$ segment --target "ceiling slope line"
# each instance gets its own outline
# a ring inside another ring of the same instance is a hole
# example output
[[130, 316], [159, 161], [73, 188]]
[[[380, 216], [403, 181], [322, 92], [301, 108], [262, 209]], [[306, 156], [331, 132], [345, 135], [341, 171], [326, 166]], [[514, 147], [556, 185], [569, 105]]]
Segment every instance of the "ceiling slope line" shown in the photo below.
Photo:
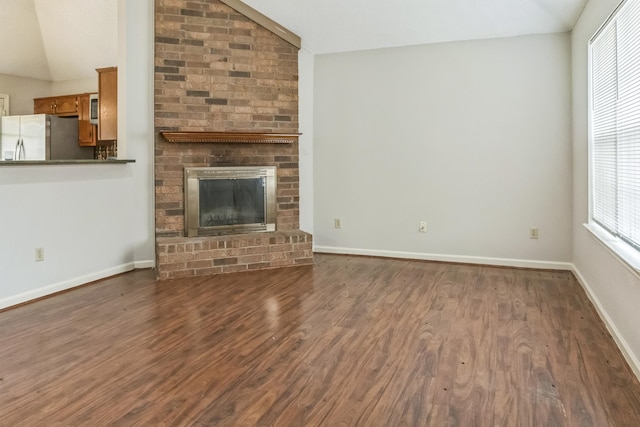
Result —
[[254, 21], [273, 33], [290, 43], [299, 49], [301, 48], [301, 38], [297, 35], [275, 21], [239, 0], [221, 0], [221, 2]]

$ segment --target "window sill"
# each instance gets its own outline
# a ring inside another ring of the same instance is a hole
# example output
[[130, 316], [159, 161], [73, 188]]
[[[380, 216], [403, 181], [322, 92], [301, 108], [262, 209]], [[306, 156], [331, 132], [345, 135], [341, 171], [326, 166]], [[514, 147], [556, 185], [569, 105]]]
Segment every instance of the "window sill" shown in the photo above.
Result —
[[612, 235], [602, 227], [594, 223], [585, 223], [583, 225], [590, 233], [600, 243], [617, 258], [622, 262], [622, 264], [639, 278], [640, 278], [640, 253], [636, 250], [620, 239]]

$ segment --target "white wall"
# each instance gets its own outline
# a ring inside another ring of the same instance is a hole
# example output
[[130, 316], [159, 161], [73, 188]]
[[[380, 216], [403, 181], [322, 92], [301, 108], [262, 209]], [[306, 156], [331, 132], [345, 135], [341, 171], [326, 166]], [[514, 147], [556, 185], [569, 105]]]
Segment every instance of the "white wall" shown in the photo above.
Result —
[[[4, 225], [0, 240], [0, 308], [11, 305], [137, 267], [149, 267], [154, 264], [152, 158], [153, 148], [152, 69], [153, 17], [153, 2], [140, 2], [136, 0], [119, 0], [119, 11], [126, 10], [126, 30], [120, 34], [121, 64], [123, 71], [119, 77], [121, 88], [119, 102], [120, 123], [119, 136], [124, 148], [122, 155], [136, 160], [135, 164], [119, 165], [88, 165], [0, 167], [0, 222]], [[36, 246], [45, 248], [45, 260], [36, 264], [34, 260]]]
[[303, 47], [299, 52], [299, 124], [301, 135], [299, 141], [300, 207], [300, 229], [313, 234], [313, 184], [313, 135], [314, 71], [314, 55]]
[[[316, 251], [355, 253], [502, 264], [568, 268], [571, 257], [571, 178], [570, 41], [568, 33], [440, 44], [315, 56], [314, 189], [314, 240]], [[539, 227], [539, 240], [529, 240], [529, 227]], [[427, 220], [427, 234], [418, 233], [418, 222]], [[334, 217], [342, 219], [342, 230], [334, 229]]]
[[43, 80], [0, 74], [0, 93], [7, 94], [10, 96], [10, 115], [33, 114], [33, 98], [44, 97], [51, 95], [51, 82]]
[[588, 41], [617, 6], [620, 0], [590, 0], [572, 32], [573, 131], [573, 161], [574, 165], [573, 184], [573, 254], [576, 271], [610, 329], [636, 374], [640, 377], [640, 311], [637, 306], [640, 299], [640, 279], [628, 269], [596, 240], [581, 224], [588, 222], [588, 141], [587, 104]]
[[51, 82], [51, 96], [85, 93], [91, 93], [98, 92], [98, 76], [96, 71], [95, 77], [86, 79], [58, 81]]
[[132, 199], [129, 203], [131, 219], [136, 225], [132, 232], [134, 255], [137, 267], [151, 267], [155, 264], [154, 175], [154, 9], [153, 2], [143, 2], [136, 0], [119, 0], [119, 35], [118, 98], [127, 101], [118, 103], [118, 157], [136, 159], [136, 166], [133, 170]]
[[[131, 198], [132, 172], [136, 165], [110, 165], [76, 166], [36, 166], [0, 167], [0, 214], [4, 225], [0, 245], [0, 308], [15, 304], [39, 296], [132, 268], [134, 263], [131, 235], [135, 224], [129, 221], [131, 213], [126, 203]], [[45, 260], [38, 263], [34, 262], [35, 247], [44, 247]]]

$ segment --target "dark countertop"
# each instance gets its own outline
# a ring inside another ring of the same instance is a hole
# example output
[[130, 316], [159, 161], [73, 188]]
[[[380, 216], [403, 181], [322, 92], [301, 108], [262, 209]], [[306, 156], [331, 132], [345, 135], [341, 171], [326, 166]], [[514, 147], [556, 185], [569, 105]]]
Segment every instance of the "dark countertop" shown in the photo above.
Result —
[[20, 166], [65, 165], [82, 165], [115, 164], [120, 164], [133, 163], [136, 161], [132, 159], [113, 159], [105, 160], [83, 159], [78, 159], [76, 160], [59, 160], [27, 161], [22, 160], [18, 161], [0, 161], [0, 167], [5, 166]]

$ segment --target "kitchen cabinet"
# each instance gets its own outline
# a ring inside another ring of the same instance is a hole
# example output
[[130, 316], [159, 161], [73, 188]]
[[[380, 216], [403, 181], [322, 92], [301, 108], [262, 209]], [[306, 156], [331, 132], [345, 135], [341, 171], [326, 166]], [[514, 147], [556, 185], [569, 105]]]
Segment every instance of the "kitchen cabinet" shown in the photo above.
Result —
[[97, 126], [90, 123], [90, 94], [83, 94], [78, 96], [79, 107], [78, 114], [78, 141], [80, 146], [96, 146], [97, 138]]
[[54, 114], [55, 108], [55, 98], [35, 98], [34, 101], [34, 114]]
[[97, 142], [97, 132], [96, 125], [90, 124], [90, 94], [86, 93], [84, 94], [78, 94], [34, 99], [34, 114], [49, 114], [64, 117], [78, 117], [78, 144], [81, 146], [96, 146]]
[[34, 99], [34, 114], [52, 114], [60, 116], [74, 116], [78, 115], [78, 95], [68, 95], [66, 96], [39, 98]]
[[55, 114], [59, 116], [73, 116], [78, 114], [78, 97], [74, 95], [72, 96], [57, 97], [55, 105], [56, 107]]
[[99, 95], [98, 104], [98, 141], [113, 141], [117, 140], [117, 67], [109, 67], [107, 68], [97, 69], [98, 75], [98, 91]]

